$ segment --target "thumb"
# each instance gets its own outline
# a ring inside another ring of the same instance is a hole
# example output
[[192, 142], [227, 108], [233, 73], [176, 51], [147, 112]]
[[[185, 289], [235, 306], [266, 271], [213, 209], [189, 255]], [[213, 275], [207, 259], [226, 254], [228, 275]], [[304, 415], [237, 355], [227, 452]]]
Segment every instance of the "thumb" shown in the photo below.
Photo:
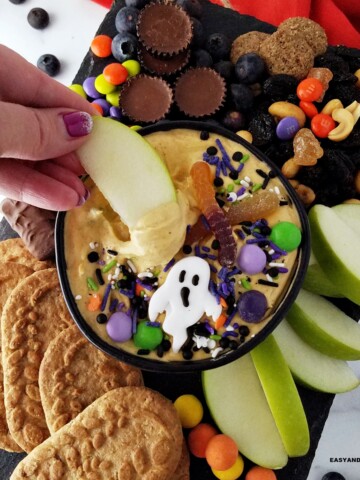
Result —
[[93, 123], [90, 114], [63, 108], [32, 108], [0, 101], [0, 157], [9, 157], [27, 160], [41, 160], [63, 156], [77, 149], [85, 140], [87, 135], [91, 132]]

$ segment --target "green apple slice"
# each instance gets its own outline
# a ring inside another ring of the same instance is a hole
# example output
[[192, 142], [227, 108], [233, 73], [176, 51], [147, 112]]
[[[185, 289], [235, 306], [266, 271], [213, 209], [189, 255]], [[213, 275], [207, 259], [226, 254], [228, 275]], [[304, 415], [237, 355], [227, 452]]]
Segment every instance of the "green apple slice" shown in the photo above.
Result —
[[340, 204], [333, 207], [332, 208], [343, 221], [360, 236], [360, 204]]
[[273, 331], [273, 335], [291, 371], [296, 382], [315, 390], [330, 393], [342, 393], [352, 390], [358, 386], [360, 382], [351, 368], [345, 361], [333, 358], [323, 354], [313, 348], [301, 339], [285, 319], [283, 319], [279, 326]]
[[303, 284], [303, 288], [313, 293], [330, 297], [341, 297], [345, 296], [340, 293], [335, 285], [331, 282], [318, 263], [314, 254], [311, 252], [309, 263], [304, 280]]
[[204, 371], [202, 375], [203, 388], [207, 405], [214, 420], [221, 431], [233, 438], [242, 454], [255, 463], [264, 467], [275, 469], [281, 468], [287, 464], [288, 458], [283, 444], [263, 391], [251, 357], [247, 354], [231, 363], [215, 369]]
[[291, 307], [287, 314], [287, 320], [301, 338], [314, 348], [326, 355], [345, 360], [356, 360], [360, 359], [360, 325], [329, 301], [322, 297], [301, 289], [294, 303]]
[[296, 457], [305, 455], [308, 452], [310, 443], [310, 437], [308, 425], [301, 399], [289, 368], [273, 336], [270, 335], [250, 352], [271, 411], [278, 429], [286, 451], [289, 457]]
[[360, 242], [359, 235], [342, 220], [334, 209], [321, 205], [316, 205], [309, 211], [309, 218], [312, 236], [312, 246], [316, 257], [320, 266], [334, 285], [338, 288], [339, 292], [354, 302], [360, 305], [360, 257], [357, 253], [359, 250]]
[[176, 192], [170, 175], [162, 159], [143, 137], [125, 125], [108, 118], [93, 117], [94, 124], [92, 132], [88, 139], [77, 151], [80, 161], [87, 172], [113, 208], [120, 216], [124, 223], [129, 227], [134, 227], [140, 218], [161, 205], [176, 201]]

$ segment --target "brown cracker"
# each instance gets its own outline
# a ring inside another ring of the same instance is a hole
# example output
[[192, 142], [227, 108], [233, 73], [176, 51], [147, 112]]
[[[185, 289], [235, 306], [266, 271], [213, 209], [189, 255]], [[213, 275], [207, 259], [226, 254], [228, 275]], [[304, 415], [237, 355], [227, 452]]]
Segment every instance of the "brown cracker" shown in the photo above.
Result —
[[259, 54], [260, 48], [261, 43], [265, 40], [271, 35], [263, 32], [254, 31], [249, 32], [238, 36], [232, 43], [230, 55], [230, 60], [235, 65], [239, 57], [247, 53], [254, 53]]
[[56, 268], [37, 271], [19, 283], [17, 287], [13, 290], [4, 307], [1, 319], [2, 337], [2, 357], [4, 372], [4, 395], [7, 419], [10, 432], [15, 440], [25, 451], [29, 452], [49, 435], [41, 403], [38, 382], [39, 366], [48, 345], [63, 329], [70, 327], [72, 322], [63, 298], [58, 279]]
[[41, 261], [36, 258], [29, 252], [25, 246], [23, 241], [19, 238], [12, 238], [0, 242], [0, 260], [3, 262], [13, 262], [21, 264], [27, 266], [35, 271], [37, 271], [48, 268], [54, 267], [54, 262], [50, 260]]
[[190, 480], [190, 458], [185, 439], [184, 438], [183, 443], [182, 450], [180, 459], [177, 467], [174, 473], [171, 478], [171, 480]]
[[143, 386], [142, 372], [138, 369], [123, 363], [105, 354], [91, 344], [80, 332], [78, 327], [74, 325], [60, 333], [50, 344], [41, 363], [39, 374], [39, 384], [41, 399], [49, 431], [53, 433], [74, 418], [89, 405], [98, 398], [110, 390], [120, 387], [129, 386]]
[[325, 53], [328, 45], [327, 38], [325, 31], [319, 24], [310, 19], [303, 17], [293, 17], [284, 21], [279, 25], [278, 30], [282, 30], [286, 31], [288, 36], [296, 40], [300, 37], [303, 37], [312, 49], [315, 56]]
[[[12, 291], [17, 285], [22, 280], [33, 273], [32, 269], [24, 265], [8, 262], [0, 262], [0, 317], [6, 301]], [[1, 329], [0, 332], [0, 448], [12, 452], [20, 452], [23, 450], [16, 444], [9, 431], [6, 419], [6, 414], [4, 400], [3, 373], [1, 354]]]
[[286, 30], [278, 30], [262, 43], [260, 47], [260, 55], [264, 60], [271, 75], [280, 74], [287, 74], [295, 77], [300, 80], [306, 77], [309, 70], [313, 67], [314, 61], [314, 54], [312, 49], [305, 39], [300, 36], [295, 38], [288, 34]]
[[121, 387], [107, 393], [95, 401], [75, 418], [31, 452], [26, 458], [21, 461], [13, 473], [10, 480], [26, 479], [31, 480], [49, 479], [56, 480], [110, 480], [172, 480], [181, 455], [183, 438], [181, 424], [176, 410], [171, 402], [159, 393], [144, 387]]

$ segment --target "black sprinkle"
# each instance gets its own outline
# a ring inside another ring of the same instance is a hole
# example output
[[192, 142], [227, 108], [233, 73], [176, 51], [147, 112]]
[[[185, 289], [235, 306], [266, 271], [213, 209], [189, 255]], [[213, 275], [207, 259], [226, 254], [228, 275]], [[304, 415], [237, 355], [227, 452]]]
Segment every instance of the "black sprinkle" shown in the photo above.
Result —
[[161, 342], [161, 345], [164, 351], [165, 352], [169, 351], [171, 347], [171, 342], [168, 340], [166, 339]]
[[232, 171], [229, 173], [229, 177], [233, 180], [237, 180], [239, 176], [239, 173], [236, 171]]
[[139, 349], [137, 352], [138, 355], [144, 355], [142, 356], [148, 355], [150, 354], [150, 350], [148, 349]]
[[207, 152], [209, 154], [207, 155], [214, 156], [216, 155], [218, 151], [216, 147], [215, 146], [211, 146], [207, 148]]
[[182, 249], [183, 253], [186, 254], [190, 254], [192, 251], [192, 247], [189, 245], [185, 244]]
[[217, 202], [221, 209], [225, 204], [225, 202], [221, 199], [219, 197], [215, 197], [215, 198]]
[[204, 141], [209, 139], [210, 135], [209, 136], [209, 132], [204, 130], [205, 131], [201, 131], [200, 134], [200, 139]]
[[249, 335], [250, 331], [250, 329], [245, 325], [241, 325], [239, 328], [239, 332], [241, 336], [245, 336]]
[[231, 340], [229, 343], [229, 348], [232, 350], [236, 350], [238, 348], [238, 344], [235, 340]]
[[164, 349], [162, 345], [160, 344], [157, 348], [156, 352], [158, 357], [161, 358], [163, 357], [164, 353]]
[[265, 179], [269, 177], [268, 176], [266, 172], [261, 169], [256, 169], [256, 173], [258, 173], [258, 175]]
[[101, 269], [99, 268], [98, 267], [95, 271], [95, 273], [97, 280], [99, 284], [100, 285], [104, 285], [105, 283], [104, 278], [103, 280]]
[[252, 226], [252, 222], [250, 221], [242, 221], [241, 223], [240, 221], [240, 225], [241, 225], [245, 226], [250, 227]]
[[185, 360], [191, 360], [193, 356], [193, 352], [190, 350], [184, 350], [182, 351], [182, 355], [184, 359]]
[[213, 182], [214, 186], [219, 187], [223, 186], [224, 182], [222, 178], [218, 177], [215, 177], [215, 178]]
[[109, 255], [116, 256], [118, 255], [118, 252], [114, 250], [110, 249], [108, 249], [107, 252]]
[[251, 230], [247, 227], [246, 226], [242, 226], [242, 228], [243, 232], [247, 235], [250, 235], [251, 234]]
[[275, 178], [277, 175], [275, 171], [271, 170], [270, 170], [268, 174], [269, 177], [271, 178]]
[[222, 337], [219, 341], [219, 345], [220, 347], [225, 349], [229, 347], [230, 340], [226, 337]]
[[278, 269], [279, 268], [273, 267], [267, 270], [267, 274], [268, 274], [273, 278], [277, 277], [279, 273]]
[[279, 206], [285, 206], [289, 204], [289, 202], [284, 200], [282, 200], [279, 202]]
[[211, 248], [214, 250], [218, 250], [220, 246], [220, 242], [216, 239], [214, 239], [211, 245]]
[[232, 159], [237, 162], [240, 162], [241, 161], [243, 157], [243, 153], [239, 151], [237, 151], [232, 155]]
[[270, 180], [270, 177], [266, 177], [264, 180], [264, 181], [261, 188], [264, 190], [265, 189], [266, 189]]
[[278, 283], [269, 281], [263, 279], [259, 279], [258, 282], [259, 284], [268, 286], [273, 287], [277, 287], [279, 286]]
[[99, 260], [99, 256], [98, 252], [94, 251], [92, 251], [88, 254], [87, 258], [90, 263], [94, 263], [98, 261]]
[[107, 314], [101, 313], [97, 315], [96, 319], [97, 323], [102, 324], [106, 323], [108, 319], [106, 315]]

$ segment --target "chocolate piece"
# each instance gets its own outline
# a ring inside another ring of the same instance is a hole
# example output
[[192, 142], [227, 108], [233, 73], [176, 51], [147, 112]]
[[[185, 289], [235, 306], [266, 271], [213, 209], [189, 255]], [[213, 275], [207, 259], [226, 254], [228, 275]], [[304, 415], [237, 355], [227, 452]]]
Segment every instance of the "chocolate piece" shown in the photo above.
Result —
[[145, 48], [154, 54], [169, 56], [177, 54], [184, 50], [189, 46], [192, 39], [192, 23], [190, 18], [186, 12], [181, 8], [174, 4], [150, 3], [140, 13], [137, 26], [137, 33], [140, 41]]
[[124, 84], [121, 94], [121, 106], [125, 115], [137, 122], [155, 122], [163, 118], [169, 111], [172, 101], [172, 91], [170, 87], [165, 81], [160, 78], [153, 77], [146, 75], [139, 75], [132, 78]]
[[198, 118], [214, 114], [222, 106], [225, 96], [226, 89], [224, 80], [216, 71], [209, 68], [193, 68], [183, 73], [177, 81], [175, 88], [175, 100], [180, 110], [190, 117]]
[[38, 208], [20, 201], [11, 200], [6, 198], [0, 203], [0, 209], [6, 219], [14, 231], [16, 231], [22, 239], [26, 247], [32, 255], [40, 260], [50, 259], [54, 257], [55, 248], [54, 243], [54, 229], [56, 212]]
[[178, 54], [168, 58], [160, 58], [153, 55], [149, 52], [143, 46], [139, 48], [138, 55], [139, 60], [142, 66], [151, 73], [162, 76], [166, 76], [174, 74], [178, 72], [187, 65], [190, 57], [190, 50], [188, 49]]

